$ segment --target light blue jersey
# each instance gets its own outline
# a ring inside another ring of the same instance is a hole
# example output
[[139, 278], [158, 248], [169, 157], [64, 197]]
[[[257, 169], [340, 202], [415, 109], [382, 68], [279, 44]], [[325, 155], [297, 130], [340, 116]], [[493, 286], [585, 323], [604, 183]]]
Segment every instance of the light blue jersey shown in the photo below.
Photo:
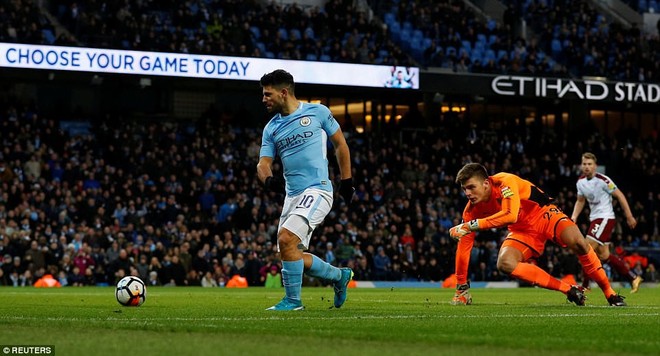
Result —
[[260, 153], [260, 157], [280, 157], [283, 164], [287, 195], [293, 196], [302, 193], [305, 189], [313, 187], [319, 189], [332, 192], [332, 185], [329, 179], [327, 153], [327, 138], [339, 130], [339, 125], [326, 106], [319, 104], [301, 103], [298, 108], [288, 116], [275, 115], [264, 128]]

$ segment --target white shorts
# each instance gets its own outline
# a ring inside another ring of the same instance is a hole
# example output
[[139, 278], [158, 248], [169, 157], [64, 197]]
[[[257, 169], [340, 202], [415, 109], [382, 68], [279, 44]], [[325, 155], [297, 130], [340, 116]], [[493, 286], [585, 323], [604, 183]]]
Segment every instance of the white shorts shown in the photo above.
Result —
[[305, 250], [308, 249], [313, 230], [322, 223], [331, 209], [333, 201], [332, 193], [327, 191], [313, 188], [308, 188], [300, 194], [295, 196], [286, 196], [279, 222], [278, 231], [285, 228], [293, 233], [300, 238], [301, 243]]

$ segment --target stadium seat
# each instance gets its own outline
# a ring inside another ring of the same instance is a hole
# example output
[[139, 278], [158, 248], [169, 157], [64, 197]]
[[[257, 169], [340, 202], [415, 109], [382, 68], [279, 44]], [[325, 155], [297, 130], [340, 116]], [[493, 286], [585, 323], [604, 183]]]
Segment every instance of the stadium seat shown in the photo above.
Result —
[[299, 40], [303, 38], [302, 37], [300, 30], [295, 28], [292, 28], [290, 31], [290, 38], [294, 38], [292, 37], [295, 36], [295, 38]]
[[260, 51], [263, 54], [265, 54], [266, 50], [266, 47], [264, 43], [262, 42], [256, 42], [255, 45]]
[[481, 61], [483, 56], [483, 52], [475, 49], [476, 50], [473, 50], [470, 57], [473, 63], [474, 62], [477, 60], [479, 60]]
[[477, 34], [477, 42], [480, 42], [486, 44], [487, 42], [487, 38], [485, 34]]
[[310, 53], [306, 55], [306, 60], [309, 61], [317, 61], [318, 59], [316, 55], [317, 54]]
[[491, 59], [494, 60], [496, 59], [496, 55], [494, 51], [491, 49], [487, 49], [484, 54], [483, 61], [486, 62]]
[[319, 59], [322, 61], [326, 62], [330, 62], [331, 61], [331, 57], [330, 56], [326, 54], [322, 54]]
[[281, 39], [286, 41], [287, 39], [288, 41], [288, 33], [286, 29], [284, 28], [279, 28], [277, 33], [278, 33]]
[[188, 4], [188, 7], [192, 14], [195, 15], [198, 13], [199, 9], [199, 7], [197, 3], [193, 2], [189, 2], [185, 3]]
[[398, 22], [395, 22], [391, 24], [389, 28], [390, 32], [391, 35], [394, 40], [397, 41], [399, 40], [401, 31], [401, 28]]
[[478, 41], [474, 43], [473, 50], [484, 51], [485, 51], [486, 47], [486, 46], [485, 42]]
[[315, 37], [315, 33], [313, 29], [314, 28], [308, 27], [304, 30], [304, 32], [309, 38], [314, 39]]
[[252, 26], [249, 28], [253, 35], [256, 40], [260, 39], [261, 36], [259, 27], [255, 26]]
[[403, 30], [402, 30], [400, 34], [399, 40], [401, 43], [403, 47], [409, 47], [409, 43], [411, 39], [411, 34], [409, 31]]
[[56, 39], [54, 34], [53, 33], [50, 29], [43, 29], [42, 32], [44, 36], [45, 40], [47, 44], [52, 44], [54, 43]]
[[389, 12], [384, 14], [384, 22], [389, 26], [391, 26], [392, 23], [396, 22], [396, 17], [393, 13]]
[[423, 40], [423, 45], [422, 45], [424, 49], [431, 47], [433, 40], [431, 38], [425, 37]]
[[560, 40], [559, 40], [555, 38], [551, 42], [551, 49], [553, 53], [554, 56], [558, 55], [562, 50], [562, 46]]
[[490, 31], [494, 31], [497, 27], [497, 22], [493, 19], [489, 19], [487, 23], [487, 29]]

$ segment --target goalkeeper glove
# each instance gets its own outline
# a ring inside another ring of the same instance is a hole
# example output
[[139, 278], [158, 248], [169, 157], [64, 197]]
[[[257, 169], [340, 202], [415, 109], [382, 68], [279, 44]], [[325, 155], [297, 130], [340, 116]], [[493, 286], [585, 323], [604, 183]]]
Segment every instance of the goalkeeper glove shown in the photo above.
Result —
[[342, 179], [340, 183], [339, 192], [340, 195], [343, 199], [347, 205], [350, 205], [353, 199], [354, 193], [355, 193], [355, 189], [353, 186], [353, 182], [352, 178], [348, 178], [346, 179]]
[[285, 183], [283, 179], [274, 177], [270, 176], [266, 178], [264, 185], [266, 189], [276, 193], [285, 193]]
[[464, 236], [469, 234], [479, 229], [478, 223], [476, 219], [474, 219], [467, 223], [463, 223], [452, 227], [449, 231], [450, 237], [457, 241]]

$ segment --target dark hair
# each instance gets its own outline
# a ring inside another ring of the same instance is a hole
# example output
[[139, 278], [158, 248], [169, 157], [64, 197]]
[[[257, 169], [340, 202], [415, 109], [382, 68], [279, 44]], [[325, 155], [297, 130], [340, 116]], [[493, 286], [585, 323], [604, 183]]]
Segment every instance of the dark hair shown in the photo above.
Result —
[[260, 80], [260, 85], [263, 87], [269, 86], [280, 87], [287, 87], [290, 93], [294, 94], [295, 85], [293, 77], [290, 73], [282, 69], [278, 69], [274, 71], [263, 75]]
[[486, 168], [482, 165], [478, 163], [468, 163], [461, 168], [457, 174], [456, 178], [456, 182], [462, 185], [468, 180], [473, 177], [476, 177], [485, 181], [488, 177], [488, 173]]

